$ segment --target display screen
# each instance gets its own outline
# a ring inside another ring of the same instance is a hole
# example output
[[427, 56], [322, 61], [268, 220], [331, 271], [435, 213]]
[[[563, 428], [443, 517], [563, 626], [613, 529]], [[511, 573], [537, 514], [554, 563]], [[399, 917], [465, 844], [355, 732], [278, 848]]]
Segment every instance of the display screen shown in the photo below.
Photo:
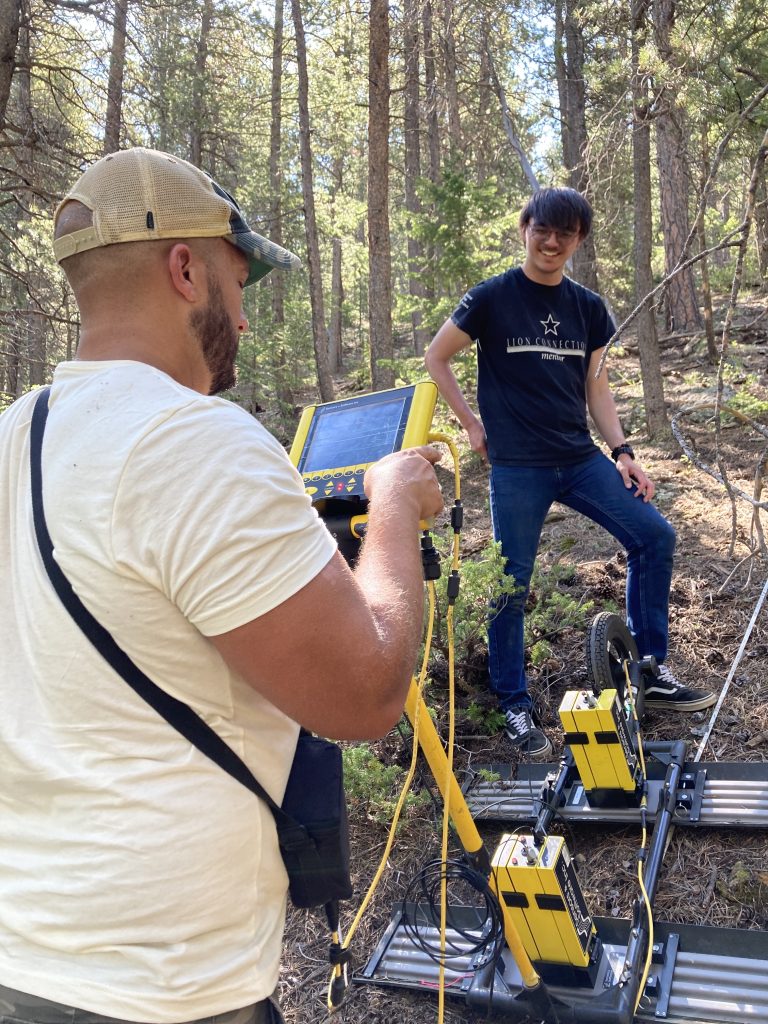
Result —
[[365, 396], [357, 400], [348, 400], [317, 407], [307, 440], [298, 465], [299, 471], [304, 474], [314, 473], [344, 467], [366, 465], [401, 448], [412, 397], [411, 388], [404, 393]]

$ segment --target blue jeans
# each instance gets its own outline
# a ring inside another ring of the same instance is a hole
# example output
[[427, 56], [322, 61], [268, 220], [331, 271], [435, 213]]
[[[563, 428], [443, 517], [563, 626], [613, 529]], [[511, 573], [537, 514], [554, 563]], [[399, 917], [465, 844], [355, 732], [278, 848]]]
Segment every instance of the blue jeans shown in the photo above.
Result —
[[504, 598], [492, 610], [488, 634], [490, 681], [503, 709], [518, 705], [531, 706], [524, 669], [524, 610], [543, 523], [554, 500], [581, 513], [611, 533], [627, 550], [626, 608], [628, 626], [634, 637], [641, 656], [653, 655], [662, 663], [667, 655], [668, 629], [668, 603], [676, 532], [654, 505], [634, 496], [634, 488], [627, 489], [613, 462], [600, 452], [596, 453], [578, 464], [559, 467], [522, 467], [492, 466], [490, 477], [490, 501], [494, 538], [501, 543], [506, 573], [513, 576], [519, 589]]

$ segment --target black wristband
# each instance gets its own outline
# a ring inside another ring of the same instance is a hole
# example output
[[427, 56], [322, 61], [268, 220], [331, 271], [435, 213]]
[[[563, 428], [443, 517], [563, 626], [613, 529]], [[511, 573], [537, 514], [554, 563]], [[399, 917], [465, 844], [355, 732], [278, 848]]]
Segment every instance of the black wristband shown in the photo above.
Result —
[[633, 448], [628, 443], [624, 442], [623, 443], [613, 448], [611, 454], [612, 459], [616, 462], [621, 454], [628, 454], [634, 461], [635, 455]]

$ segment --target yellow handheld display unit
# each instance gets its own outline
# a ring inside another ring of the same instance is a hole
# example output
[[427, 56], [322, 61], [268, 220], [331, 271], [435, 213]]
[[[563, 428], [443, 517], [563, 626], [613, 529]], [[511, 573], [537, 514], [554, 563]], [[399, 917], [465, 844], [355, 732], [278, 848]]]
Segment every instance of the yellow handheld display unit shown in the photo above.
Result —
[[290, 453], [291, 460], [302, 475], [307, 492], [315, 503], [324, 499], [364, 499], [363, 478], [366, 469], [374, 462], [386, 455], [401, 449], [426, 444], [437, 399], [437, 386], [429, 381], [308, 407], [303, 412]]

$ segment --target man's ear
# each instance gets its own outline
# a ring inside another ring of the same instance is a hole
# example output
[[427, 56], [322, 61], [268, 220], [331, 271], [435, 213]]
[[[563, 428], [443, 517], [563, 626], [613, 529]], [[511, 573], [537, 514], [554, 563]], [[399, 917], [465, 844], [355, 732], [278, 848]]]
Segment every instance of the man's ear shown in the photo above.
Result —
[[199, 253], [196, 253], [186, 242], [178, 242], [173, 245], [167, 256], [167, 266], [173, 287], [183, 299], [191, 303], [199, 302], [206, 295], [206, 266]]

